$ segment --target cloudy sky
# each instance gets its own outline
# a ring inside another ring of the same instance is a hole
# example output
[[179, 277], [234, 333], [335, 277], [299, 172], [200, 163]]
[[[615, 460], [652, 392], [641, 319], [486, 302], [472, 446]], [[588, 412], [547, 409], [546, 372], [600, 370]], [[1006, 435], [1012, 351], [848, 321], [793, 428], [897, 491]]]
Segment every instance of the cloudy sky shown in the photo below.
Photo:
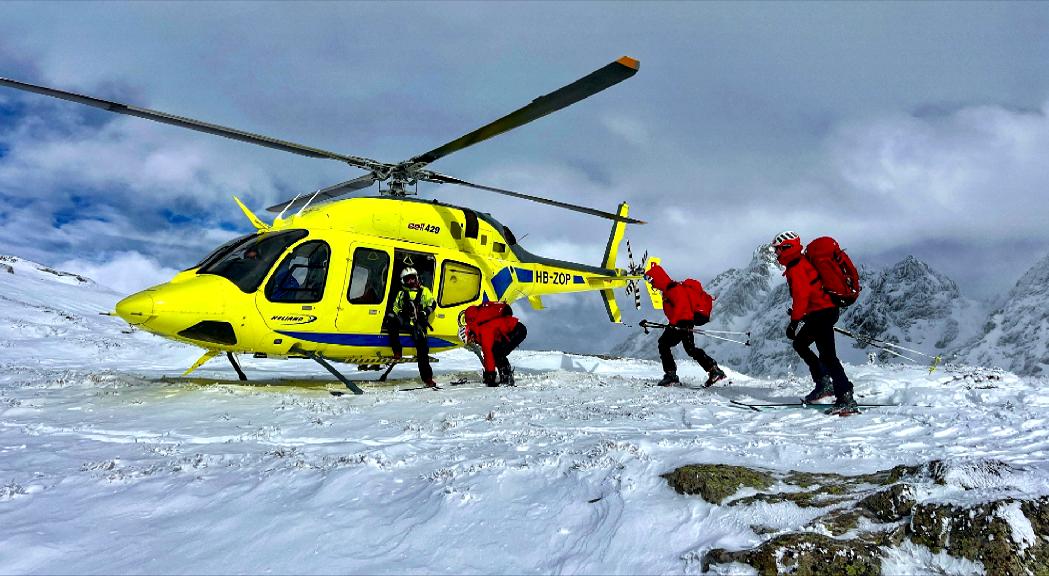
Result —
[[[859, 262], [881, 267], [911, 253], [954, 278], [967, 295], [986, 299], [1006, 290], [1049, 247], [1049, 161], [1049, 3], [490, 3], [203, 3], [0, 2], [0, 76], [66, 89], [248, 130], [325, 149], [388, 161], [402, 160], [442, 144], [626, 54], [642, 61], [638, 75], [573, 107], [434, 163], [433, 169], [472, 181], [607, 209], [626, 199], [648, 224], [628, 231], [634, 248], [663, 256], [672, 275], [708, 279], [726, 268], [745, 264], [756, 246], [788, 227], [807, 237], [833, 234]], [[304, 158], [0, 87], [0, 251], [83, 272], [122, 291], [135, 290], [194, 263], [218, 243], [250, 228], [229, 197], [236, 194], [257, 210], [287, 197], [362, 174], [336, 162]], [[444, 185], [422, 188], [422, 194], [487, 210], [511, 227], [529, 250], [546, 255], [597, 263], [607, 237], [607, 221]], [[554, 298], [552, 305], [579, 318], [604, 318], [596, 295]], [[548, 336], [553, 347], [594, 329], [581, 319]]]

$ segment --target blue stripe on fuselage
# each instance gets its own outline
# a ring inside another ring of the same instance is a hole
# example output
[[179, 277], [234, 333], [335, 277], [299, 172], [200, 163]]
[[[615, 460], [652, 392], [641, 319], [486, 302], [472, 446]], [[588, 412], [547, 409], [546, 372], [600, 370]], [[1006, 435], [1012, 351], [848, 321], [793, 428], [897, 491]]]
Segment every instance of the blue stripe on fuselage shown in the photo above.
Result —
[[[280, 334], [306, 341], [327, 344], [364, 347], [384, 347], [389, 346], [389, 337], [385, 334], [356, 334], [276, 331]], [[444, 339], [430, 336], [427, 344], [432, 348], [445, 348], [458, 346], [459, 345]], [[400, 335], [401, 345], [405, 347], [415, 347], [410, 335]]]
[[505, 267], [492, 277], [492, 284], [495, 291], [496, 299], [501, 299], [512, 282], [511, 270], [510, 267]]

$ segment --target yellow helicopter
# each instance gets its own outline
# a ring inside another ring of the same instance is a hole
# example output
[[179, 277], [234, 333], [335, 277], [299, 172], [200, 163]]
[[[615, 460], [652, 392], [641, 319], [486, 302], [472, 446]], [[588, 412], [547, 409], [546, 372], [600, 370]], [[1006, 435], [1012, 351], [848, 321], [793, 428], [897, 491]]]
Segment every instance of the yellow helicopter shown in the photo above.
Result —
[[[118, 303], [114, 313], [132, 325], [158, 335], [206, 349], [185, 376], [224, 351], [242, 381], [246, 379], [235, 354], [248, 353], [261, 358], [313, 358], [358, 395], [363, 391], [327, 361], [346, 362], [365, 370], [385, 370], [383, 381], [395, 362], [385, 325], [404, 268], [412, 266], [437, 303], [430, 320], [429, 349], [435, 353], [462, 346], [463, 311], [469, 306], [492, 299], [509, 303], [524, 298], [536, 309], [543, 309], [542, 295], [599, 290], [611, 322], [622, 321], [613, 290], [624, 286], [636, 294], [643, 266], [615, 267], [627, 223], [644, 223], [629, 217], [626, 202], [613, 213], [469, 182], [424, 168], [435, 160], [573, 104], [634, 75], [639, 61], [625, 56], [481, 128], [414, 158], [394, 164], [331, 152], [187, 118], [0, 77], [2, 85], [310, 157], [338, 160], [368, 171], [366, 175], [282, 202], [267, 209], [278, 214], [268, 225], [233, 197], [257, 231], [223, 244], [196, 265], [177, 274], [169, 281], [129, 296]], [[419, 181], [467, 186], [614, 220], [602, 262], [596, 266], [536, 256], [520, 245], [511, 230], [488, 214], [455, 205], [407, 197]], [[388, 183], [378, 197], [337, 198], [377, 183]], [[401, 335], [403, 348], [414, 350], [410, 336]], [[400, 362], [413, 361], [407, 350]]]

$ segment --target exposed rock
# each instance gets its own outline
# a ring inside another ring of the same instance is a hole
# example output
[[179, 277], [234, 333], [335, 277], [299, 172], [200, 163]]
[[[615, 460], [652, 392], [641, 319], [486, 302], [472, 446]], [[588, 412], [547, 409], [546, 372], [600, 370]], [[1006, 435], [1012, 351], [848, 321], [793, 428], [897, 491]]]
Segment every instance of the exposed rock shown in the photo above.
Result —
[[878, 545], [857, 540], [844, 541], [813, 533], [794, 533], [777, 536], [752, 549], [733, 552], [722, 549], [711, 550], [704, 559], [703, 568], [706, 572], [712, 564], [739, 562], [755, 567], [761, 576], [774, 576], [781, 573], [789, 573], [799, 576], [812, 576], [826, 574], [843, 574], [851, 576], [879, 575], [881, 571], [881, 554]]
[[898, 521], [910, 515], [913, 508], [916, 503], [914, 488], [907, 484], [896, 484], [889, 488], [866, 497], [859, 501], [858, 506], [871, 513], [874, 518], [885, 523]]
[[1049, 574], [1049, 546], [1044, 542], [1048, 533], [1038, 531], [1045, 528], [1045, 520], [1049, 514], [1049, 497], [1033, 501], [1021, 501], [1010, 498], [968, 507], [945, 504], [918, 504], [914, 508], [908, 532], [912, 541], [927, 547], [935, 553], [945, 550], [948, 554], [982, 562], [989, 576], [1000, 576], [1026, 574]]
[[850, 510], [836, 510], [818, 518], [816, 522], [824, 527], [834, 536], [841, 536], [857, 528], [860, 520], [865, 514], [864, 510], [852, 509]]
[[14, 274], [14, 269], [12, 266], [5, 264], [0, 264], [0, 270], [3, 270], [7, 272], [7, 273]]
[[854, 499], [849, 497], [835, 497], [834, 492], [838, 492], [840, 487], [836, 485], [826, 486], [813, 491], [760, 493], [729, 502], [729, 506], [746, 506], [761, 502], [772, 504], [784, 502], [791, 502], [800, 507], [823, 507], [830, 506]]
[[680, 494], [698, 494], [709, 503], [719, 504], [726, 498], [733, 495], [743, 486], [759, 489], [766, 489], [774, 483], [774, 477], [768, 473], [744, 467], [716, 464], [699, 464], [684, 466], [661, 476]]
[[1016, 472], [1016, 468], [1006, 463], [996, 460], [976, 460], [978, 461], [956, 462], [932, 461], [927, 466], [928, 473], [937, 484], [958, 486], [965, 489], [970, 489], [1000, 485], [1003, 478]]
[[770, 503], [791, 502], [802, 507], [825, 507], [829, 510], [798, 532], [788, 533], [760, 523], [754, 526], [755, 533], [770, 538], [752, 549], [736, 551], [713, 549], [702, 558], [705, 571], [713, 564], [742, 563], [756, 568], [759, 574], [879, 574], [883, 547], [898, 547], [906, 541], [928, 548], [934, 554], [942, 553], [982, 564], [990, 576], [1020, 575], [1049, 576], [1049, 496], [1031, 500], [1013, 497], [967, 506], [940, 502], [918, 503], [916, 484], [938, 484], [966, 490], [1000, 489], [1012, 485], [1009, 476], [1020, 471], [1007, 463], [993, 460], [953, 462], [933, 461], [923, 465], [904, 466], [859, 476], [802, 472], [778, 472], [712, 464], [685, 466], [663, 476], [681, 494], [701, 494], [707, 501], [721, 504], [745, 485], [759, 493], [727, 502], [728, 506], [746, 506], [761, 502]]

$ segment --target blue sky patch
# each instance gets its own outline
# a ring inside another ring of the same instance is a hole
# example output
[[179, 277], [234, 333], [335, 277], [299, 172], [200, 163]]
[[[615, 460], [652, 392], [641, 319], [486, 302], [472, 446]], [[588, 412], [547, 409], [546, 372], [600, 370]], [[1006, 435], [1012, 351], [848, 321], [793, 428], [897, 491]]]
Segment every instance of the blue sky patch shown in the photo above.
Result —
[[160, 211], [167, 222], [176, 225], [181, 225], [201, 220], [200, 218], [192, 217], [185, 214], [177, 213], [169, 209], [165, 209]]

